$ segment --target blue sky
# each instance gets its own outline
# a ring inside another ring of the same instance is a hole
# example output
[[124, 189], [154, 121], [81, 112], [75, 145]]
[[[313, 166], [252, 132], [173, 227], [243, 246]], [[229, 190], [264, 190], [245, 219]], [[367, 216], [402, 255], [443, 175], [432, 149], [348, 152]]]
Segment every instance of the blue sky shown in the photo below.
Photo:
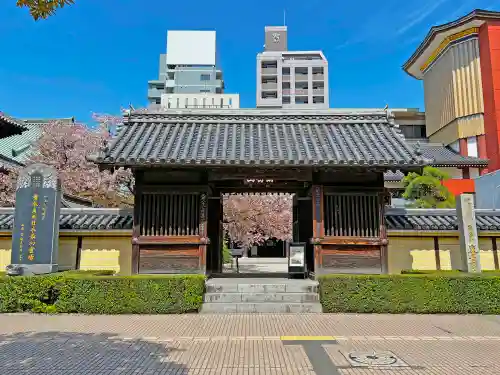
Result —
[[322, 49], [329, 61], [330, 107], [383, 107], [386, 103], [391, 107], [424, 107], [422, 84], [404, 73], [400, 67], [414, 50], [432, 25], [448, 22], [477, 8], [500, 10], [500, 0], [467, 0], [458, 2], [454, 0], [390, 0], [379, 2], [368, 0], [343, 1], [313, 0], [258, 0], [243, 2], [224, 0], [209, 3], [198, 0], [185, 1], [129, 0], [77, 0], [75, 5], [64, 9], [48, 20], [33, 21], [26, 10], [15, 8], [15, 0], [3, 0], [0, 6], [0, 110], [21, 118], [74, 116], [81, 121], [89, 121], [91, 112], [119, 113], [119, 107], [132, 103], [139, 108], [147, 103], [147, 80], [157, 78], [158, 55], [166, 50], [166, 30], [171, 29], [217, 30], [219, 64], [225, 73], [226, 93], [240, 93], [242, 107], [255, 107], [255, 56], [262, 49], [265, 25], [282, 25], [284, 8], [289, 35], [289, 49], [306, 50]]

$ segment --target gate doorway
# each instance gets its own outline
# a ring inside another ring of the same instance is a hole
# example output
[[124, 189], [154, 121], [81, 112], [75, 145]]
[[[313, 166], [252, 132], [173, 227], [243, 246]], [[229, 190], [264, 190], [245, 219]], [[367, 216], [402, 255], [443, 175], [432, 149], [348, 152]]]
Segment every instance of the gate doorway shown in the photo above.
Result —
[[229, 193], [223, 188], [218, 196], [209, 198], [207, 235], [209, 239], [209, 244], [207, 250], [207, 273], [213, 277], [288, 277], [288, 245], [293, 242], [306, 242], [306, 263], [307, 273], [312, 275], [314, 271], [314, 248], [310, 241], [313, 235], [312, 199], [310, 188], [297, 189], [292, 192], [283, 190], [283, 186], [275, 185], [273, 190], [268, 182], [266, 191], [259, 191], [263, 187], [259, 186], [256, 193], [248, 185], [244, 192]]

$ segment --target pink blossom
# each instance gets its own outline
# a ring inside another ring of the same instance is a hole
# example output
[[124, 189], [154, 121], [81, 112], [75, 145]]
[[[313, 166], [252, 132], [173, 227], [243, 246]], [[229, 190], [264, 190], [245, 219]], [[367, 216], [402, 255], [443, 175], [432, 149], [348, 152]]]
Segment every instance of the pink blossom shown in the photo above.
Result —
[[232, 239], [239, 242], [245, 247], [255, 243], [261, 244], [268, 239], [273, 237], [283, 240], [290, 240], [292, 236], [292, 195], [286, 195], [271, 194], [267, 195], [254, 195], [244, 194], [242, 195], [233, 195], [225, 196], [223, 201], [224, 207], [224, 229]]
[[[43, 163], [54, 167], [59, 173], [64, 193], [85, 197], [100, 205], [109, 206], [116, 206], [129, 205], [132, 201], [132, 194], [134, 182], [131, 171], [120, 169], [112, 173], [108, 171], [100, 171], [97, 165], [87, 159], [89, 155], [97, 153], [109, 136], [104, 125], [96, 129], [91, 129], [81, 124], [69, 124], [59, 121], [55, 121], [42, 126], [41, 136], [34, 145], [26, 164]], [[0, 174], [0, 185], [7, 187], [0, 192], [0, 206], [13, 206], [15, 197], [15, 181], [20, 170], [15, 168], [7, 174]]]

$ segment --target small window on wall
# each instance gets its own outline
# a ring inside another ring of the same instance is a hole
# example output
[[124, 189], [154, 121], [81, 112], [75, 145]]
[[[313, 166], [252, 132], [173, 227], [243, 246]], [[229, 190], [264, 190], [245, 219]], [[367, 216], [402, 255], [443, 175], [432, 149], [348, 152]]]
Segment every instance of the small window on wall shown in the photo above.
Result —
[[477, 142], [477, 138], [474, 136], [467, 138], [467, 152], [468, 156], [474, 157], [478, 157], [478, 151]]
[[211, 78], [210, 74], [201, 74], [200, 78], [202, 82], [203, 81], [209, 81]]

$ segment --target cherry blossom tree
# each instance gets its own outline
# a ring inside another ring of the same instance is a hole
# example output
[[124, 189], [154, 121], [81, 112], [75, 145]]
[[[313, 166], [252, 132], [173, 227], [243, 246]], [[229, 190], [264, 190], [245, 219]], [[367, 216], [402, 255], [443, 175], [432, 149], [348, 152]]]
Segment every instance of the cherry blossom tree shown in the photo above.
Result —
[[232, 240], [239, 242], [245, 247], [249, 247], [253, 244], [261, 244], [269, 238], [276, 238], [279, 240], [290, 240], [292, 237], [292, 195], [277, 195], [279, 194], [257, 195], [242, 194], [244, 195], [230, 195], [224, 196], [223, 204], [224, 214], [224, 228]]
[[[99, 170], [98, 166], [88, 159], [89, 155], [97, 153], [110, 136], [107, 130], [102, 125], [95, 129], [91, 129], [81, 124], [69, 124], [57, 121], [43, 125], [41, 135], [37, 142], [33, 145], [33, 149], [26, 164], [43, 163], [54, 167], [58, 172], [61, 179], [63, 190], [66, 193], [90, 199], [96, 204], [111, 207], [131, 205], [134, 185], [133, 177], [130, 171], [121, 168], [112, 172]], [[20, 169], [13, 168], [6, 173], [0, 174], [0, 185], [6, 188], [0, 192], [0, 204], [4, 206], [12, 206], [14, 202], [14, 186]]]

